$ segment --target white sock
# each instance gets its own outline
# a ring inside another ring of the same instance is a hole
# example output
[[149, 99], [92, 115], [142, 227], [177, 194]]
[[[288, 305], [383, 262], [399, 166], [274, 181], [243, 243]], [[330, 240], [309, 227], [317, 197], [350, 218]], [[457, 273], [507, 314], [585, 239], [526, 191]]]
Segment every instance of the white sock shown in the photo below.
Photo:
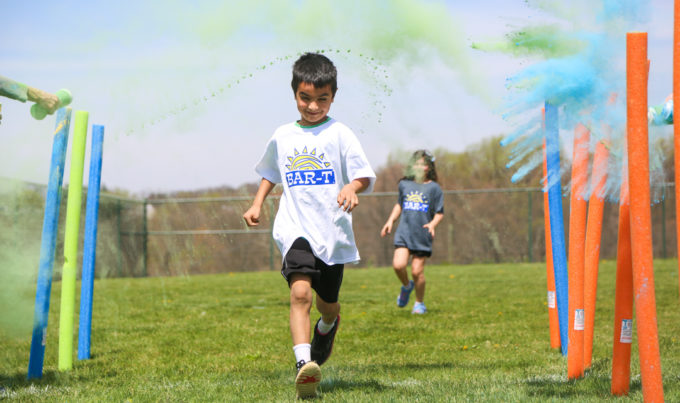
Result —
[[306, 362], [310, 362], [311, 360], [311, 344], [298, 344], [293, 347], [296, 359], [296, 362], [300, 362], [298, 361], [303, 360]]
[[329, 324], [324, 321], [322, 317], [318, 324], [318, 330], [320, 334], [324, 335], [328, 333], [332, 329], [335, 324], [337, 320], [337, 316], [333, 321], [333, 322]]

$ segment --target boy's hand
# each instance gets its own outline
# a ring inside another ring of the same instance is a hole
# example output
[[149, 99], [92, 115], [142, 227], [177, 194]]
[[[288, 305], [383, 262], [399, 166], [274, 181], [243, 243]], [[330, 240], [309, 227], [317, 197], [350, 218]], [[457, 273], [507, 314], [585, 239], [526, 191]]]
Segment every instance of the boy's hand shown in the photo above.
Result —
[[434, 239], [435, 235], [435, 225], [431, 222], [422, 226], [424, 227], [422, 228], [426, 228], [430, 234], [433, 239]]
[[250, 227], [259, 225], [260, 209], [260, 207], [255, 206], [251, 206], [243, 215], [243, 217], [247, 225]]
[[381, 237], [385, 237], [387, 234], [391, 234], [392, 226], [393, 226], [392, 222], [387, 222], [383, 227], [381, 231]]
[[354, 187], [351, 183], [343, 187], [340, 192], [337, 198], [337, 202], [340, 208], [349, 213], [359, 204], [359, 200]]

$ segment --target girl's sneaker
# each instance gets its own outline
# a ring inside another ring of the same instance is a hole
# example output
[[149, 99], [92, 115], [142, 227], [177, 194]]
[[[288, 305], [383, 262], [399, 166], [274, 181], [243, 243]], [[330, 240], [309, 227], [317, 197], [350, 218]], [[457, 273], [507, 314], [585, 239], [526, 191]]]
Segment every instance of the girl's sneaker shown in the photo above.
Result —
[[425, 304], [421, 302], [416, 302], [414, 305], [414, 306], [411, 313], [414, 314], [425, 314], [427, 311]]
[[403, 307], [407, 305], [409, 300], [410, 294], [413, 291], [414, 287], [414, 282], [410, 279], [408, 287], [402, 286], [401, 285], [401, 290], [399, 295], [397, 299], [397, 306], [399, 307]]
[[306, 362], [303, 359], [296, 364], [297, 371], [297, 375], [295, 380], [297, 397], [302, 399], [314, 397], [317, 395], [317, 387], [321, 380], [321, 373], [319, 365], [313, 361]]

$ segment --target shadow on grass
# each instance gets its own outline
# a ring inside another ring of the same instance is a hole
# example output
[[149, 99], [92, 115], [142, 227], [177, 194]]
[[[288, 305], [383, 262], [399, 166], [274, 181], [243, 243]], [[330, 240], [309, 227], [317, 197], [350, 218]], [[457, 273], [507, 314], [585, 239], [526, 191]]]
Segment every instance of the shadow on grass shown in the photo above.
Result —
[[368, 370], [373, 369], [373, 371], [385, 371], [390, 372], [403, 370], [416, 371], [441, 370], [491, 370], [496, 369], [497, 365], [496, 363], [489, 361], [480, 362], [461, 361], [457, 362], [415, 362], [399, 363], [371, 364], [362, 366]]
[[361, 389], [359, 390], [381, 392], [391, 388], [391, 387], [382, 383], [377, 380], [347, 380], [333, 377], [324, 379], [320, 384], [319, 388], [322, 393], [329, 393], [338, 390], [347, 391]]
[[379, 379], [385, 379], [381, 376], [386, 372], [388, 373], [397, 370], [405, 370], [416, 371], [438, 369], [450, 369], [455, 367], [450, 363], [407, 363], [402, 365], [385, 365], [375, 364], [363, 365], [358, 368], [353, 368], [352, 372], [363, 374], [377, 374], [380, 376], [375, 379], [366, 379], [361, 376], [351, 376], [346, 378], [335, 376], [323, 379], [319, 386], [321, 393], [328, 393], [336, 391], [362, 390], [368, 392], [383, 392], [399, 387], [392, 384], [383, 382]]
[[421, 362], [407, 362], [409, 363], [398, 364], [376, 365], [371, 364], [365, 367], [376, 367], [382, 370], [402, 370], [404, 369], [412, 371], [428, 370], [439, 369], [452, 369], [461, 366], [448, 362], [431, 363]]
[[[593, 362], [592, 367], [586, 371], [584, 377], [576, 380], [569, 380], [563, 375], [555, 375], [555, 374], [530, 378], [524, 381], [529, 396], [539, 397], [547, 399], [583, 397], [611, 398], [615, 397], [611, 394], [611, 376], [609, 363], [609, 359], [602, 359]], [[629, 393], [637, 392], [641, 391], [641, 380], [638, 378], [632, 380], [630, 384]]]
[[27, 372], [18, 372], [12, 375], [0, 374], [0, 388], [16, 388], [27, 387], [31, 385], [39, 385], [52, 384], [57, 381], [57, 376], [56, 371], [44, 370], [41, 378], [37, 378], [27, 379]]

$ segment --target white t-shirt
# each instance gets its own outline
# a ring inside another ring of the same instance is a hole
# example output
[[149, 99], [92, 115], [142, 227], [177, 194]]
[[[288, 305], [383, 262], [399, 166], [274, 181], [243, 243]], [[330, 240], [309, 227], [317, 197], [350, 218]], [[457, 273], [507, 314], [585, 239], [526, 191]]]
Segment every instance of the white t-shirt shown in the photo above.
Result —
[[321, 124], [311, 127], [302, 127], [295, 123], [289, 123], [278, 128], [268, 142], [264, 154], [255, 169], [258, 174], [272, 183], [283, 183], [283, 192], [273, 228], [273, 236], [284, 258], [294, 240], [302, 236], [309, 242], [315, 255], [328, 265], [357, 262], [360, 258], [354, 239], [351, 215], [338, 206], [337, 197], [343, 186], [358, 178], [370, 178], [370, 185], [363, 193], [371, 193], [375, 180], [375, 175], [355, 134], [345, 125], [330, 118]]

